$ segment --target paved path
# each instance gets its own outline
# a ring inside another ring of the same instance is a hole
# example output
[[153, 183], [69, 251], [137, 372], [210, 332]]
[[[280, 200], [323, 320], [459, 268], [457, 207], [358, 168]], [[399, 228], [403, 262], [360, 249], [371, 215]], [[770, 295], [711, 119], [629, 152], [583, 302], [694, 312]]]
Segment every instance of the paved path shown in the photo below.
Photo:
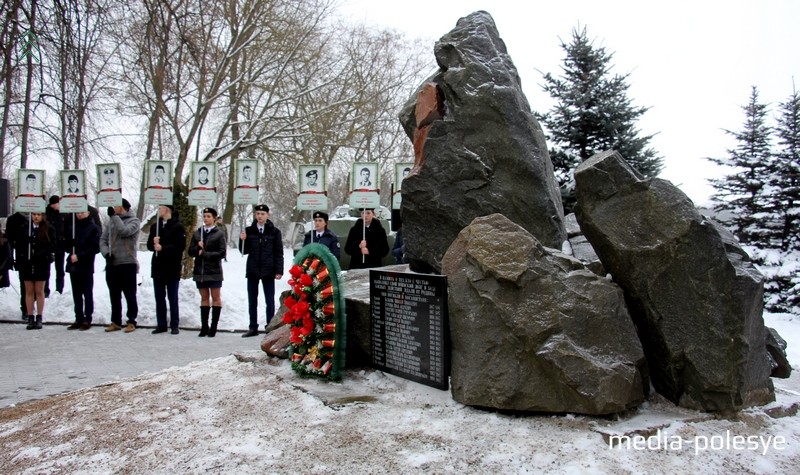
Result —
[[199, 338], [196, 330], [182, 330], [178, 336], [165, 333], [153, 335], [150, 328], [141, 328], [129, 334], [119, 331], [105, 334], [103, 326], [95, 326], [86, 331], [69, 331], [61, 324], [45, 325], [42, 330], [27, 330], [22, 323], [1, 323], [0, 328], [0, 398], [0, 408], [26, 401], [152, 372], [201, 360], [225, 356], [238, 351], [258, 350], [263, 337], [241, 338], [241, 333], [220, 332], [213, 338]]

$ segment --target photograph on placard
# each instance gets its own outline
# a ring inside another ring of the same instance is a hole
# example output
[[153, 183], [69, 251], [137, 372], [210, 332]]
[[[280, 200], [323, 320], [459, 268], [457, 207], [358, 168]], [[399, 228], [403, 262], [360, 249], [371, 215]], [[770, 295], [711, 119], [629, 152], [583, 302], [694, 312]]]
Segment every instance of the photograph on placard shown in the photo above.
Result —
[[36, 196], [40, 196], [44, 195], [44, 170], [20, 169], [18, 170], [17, 189], [17, 196], [23, 196], [27, 195]]
[[259, 164], [258, 160], [236, 160], [236, 187], [256, 187], [258, 183], [259, 173]]
[[325, 191], [326, 185], [326, 169], [325, 165], [319, 164], [312, 164], [308, 165], [299, 165], [298, 170], [298, 182], [300, 186], [300, 192], [321, 192]]
[[191, 178], [192, 188], [198, 189], [208, 189], [215, 188], [216, 184], [216, 162], [196, 161], [191, 162]]
[[62, 196], [78, 196], [85, 195], [85, 172], [82, 170], [60, 170], [60, 183]]
[[397, 192], [401, 191], [402, 182], [408, 175], [413, 167], [413, 163], [395, 163], [395, 170], [394, 191]]
[[351, 176], [352, 178], [352, 190], [365, 191], [377, 191], [379, 183], [378, 168], [378, 164], [373, 162], [357, 162], [353, 164]]
[[172, 167], [172, 162], [161, 160], [147, 160], [147, 171], [146, 175], [147, 179], [146, 188], [167, 188], [171, 187]]
[[120, 163], [111, 163], [109, 164], [103, 164], [97, 165], [98, 177], [99, 185], [97, 189], [101, 191], [108, 190], [117, 190], [121, 188], [120, 183]]

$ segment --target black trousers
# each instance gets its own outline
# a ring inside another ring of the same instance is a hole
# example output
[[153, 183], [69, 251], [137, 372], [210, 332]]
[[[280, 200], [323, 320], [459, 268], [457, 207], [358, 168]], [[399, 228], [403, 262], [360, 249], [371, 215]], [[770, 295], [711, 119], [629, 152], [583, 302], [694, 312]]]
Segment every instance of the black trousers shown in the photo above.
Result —
[[[65, 261], [66, 253], [63, 251], [56, 251], [54, 254], [54, 260], [53, 264], [55, 268], [56, 280], [56, 291], [60, 293], [63, 292], [64, 283], [65, 279]], [[45, 294], [48, 295], [50, 294], [50, 287], [49, 278], [45, 282]]]
[[247, 278], [247, 283], [249, 310], [249, 329], [254, 330], [258, 330], [258, 303], [259, 283], [261, 283], [263, 289], [264, 297], [266, 301], [266, 325], [268, 325], [274, 315], [275, 311], [274, 295], [275, 291], [275, 278], [266, 277], [264, 278]]
[[91, 323], [94, 309], [93, 298], [93, 286], [94, 282], [92, 273], [86, 272], [70, 272], [70, 279], [74, 306], [75, 320], [76, 323]]
[[118, 325], [122, 326], [122, 295], [125, 296], [127, 308], [127, 323], [135, 325], [138, 313], [136, 276], [137, 272], [137, 263], [108, 266], [106, 269], [106, 280], [108, 287], [111, 306], [111, 321]]

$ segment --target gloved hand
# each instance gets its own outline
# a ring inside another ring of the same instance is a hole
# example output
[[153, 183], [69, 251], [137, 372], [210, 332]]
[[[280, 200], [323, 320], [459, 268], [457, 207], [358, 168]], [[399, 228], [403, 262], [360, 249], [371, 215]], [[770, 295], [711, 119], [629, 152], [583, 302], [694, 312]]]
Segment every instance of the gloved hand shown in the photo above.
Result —
[[108, 207], [107, 212], [110, 217], [115, 215], [115, 212], [114, 207]]

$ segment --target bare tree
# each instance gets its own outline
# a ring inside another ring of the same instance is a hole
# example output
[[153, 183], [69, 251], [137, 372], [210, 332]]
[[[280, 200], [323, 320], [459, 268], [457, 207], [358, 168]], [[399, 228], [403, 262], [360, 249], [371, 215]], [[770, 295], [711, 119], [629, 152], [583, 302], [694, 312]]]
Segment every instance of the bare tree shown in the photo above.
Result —
[[[20, 160], [20, 168], [26, 168], [27, 164], [31, 109], [32, 108], [31, 95], [33, 86], [34, 70], [33, 56], [28, 54], [26, 65], [26, 81], [23, 119], [21, 133]], [[37, 0], [31, 0], [30, 8], [28, 11], [23, 8], [29, 27], [29, 31], [36, 33]]]
[[0, 31], [0, 46], [3, 55], [2, 68], [0, 72], [0, 79], [2, 79], [3, 87], [2, 119], [0, 119], [0, 178], [5, 177], [6, 165], [6, 153], [5, 145], [10, 123], [11, 111], [14, 96], [13, 85], [14, 74], [16, 70], [15, 52], [19, 34], [19, 26], [18, 19], [21, 9], [21, 0], [15, 0], [4, 2], [0, 8], [3, 20], [3, 25]]

